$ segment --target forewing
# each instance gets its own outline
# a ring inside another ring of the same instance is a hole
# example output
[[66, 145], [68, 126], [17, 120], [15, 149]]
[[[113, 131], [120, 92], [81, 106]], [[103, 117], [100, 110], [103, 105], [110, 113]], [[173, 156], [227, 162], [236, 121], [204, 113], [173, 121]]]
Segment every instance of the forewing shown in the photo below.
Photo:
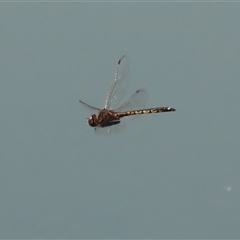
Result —
[[117, 71], [116, 69], [114, 80], [112, 84], [105, 103], [105, 108], [108, 109], [112, 109], [116, 108], [119, 103], [122, 99], [125, 94], [128, 84], [129, 63], [126, 56], [122, 56], [118, 62]]
[[78, 101], [83, 105], [81, 106], [85, 106], [84, 107], [87, 111], [92, 113], [93, 112], [99, 112], [101, 109], [98, 108], [90, 105], [80, 100]]

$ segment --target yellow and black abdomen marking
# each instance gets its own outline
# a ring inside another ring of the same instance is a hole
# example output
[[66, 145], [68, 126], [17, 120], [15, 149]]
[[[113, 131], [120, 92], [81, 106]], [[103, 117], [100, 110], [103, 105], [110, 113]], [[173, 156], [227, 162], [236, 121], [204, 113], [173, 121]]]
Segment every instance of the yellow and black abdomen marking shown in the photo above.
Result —
[[125, 112], [117, 113], [117, 115], [120, 119], [122, 117], [135, 115], [142, 114], [149, 114], [153, 113], [168, 112], [175, 111], [175, 109], [171, 107], [160, 107], [158, 108], [154, 108], [139, 110], [129, 111]]

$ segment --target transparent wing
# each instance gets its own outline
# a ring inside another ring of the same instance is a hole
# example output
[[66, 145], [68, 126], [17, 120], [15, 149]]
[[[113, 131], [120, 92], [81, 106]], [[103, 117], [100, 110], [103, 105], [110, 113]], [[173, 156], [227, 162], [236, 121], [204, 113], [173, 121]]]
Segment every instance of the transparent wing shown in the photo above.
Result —
[[116, 110], [117, 112], [121, 112], [134, 110], [138, 110], [144, 108], [145, 108], [148, 98], [148, 96], [145, 90], [143, 89], [139, 89], [133, 94], [132, 95], [129, 99], [129, 100], [124, 103], [117, 109]]
[[128, 58], [127, 60], [126, 56], [122, 56], [118, 62], [117, 71], [116, 69], [114, 80], [112, 84], [105, 103], [105, 108], [108, 109], [112, 109], [116, 108], [118, 104], [122, 99], [126, 91], [128, 83], [128, 79], [129, 65]]
[[126, 126], [126, 125], [125, 121], [121, 119], [121, 122], [119, 124], [113, 125], [109, 127], [97, 127], [94, 129], [94, 133], [97, 135], [102, 136], [108, 136], [117, 135], [123, 131], [125, 130]]
[[90, 112], [97, 112], [101, 110], [101, 109], [98, 108], [90, 105], [80, 100], [79, 101], [84, 107], [84, 108]]

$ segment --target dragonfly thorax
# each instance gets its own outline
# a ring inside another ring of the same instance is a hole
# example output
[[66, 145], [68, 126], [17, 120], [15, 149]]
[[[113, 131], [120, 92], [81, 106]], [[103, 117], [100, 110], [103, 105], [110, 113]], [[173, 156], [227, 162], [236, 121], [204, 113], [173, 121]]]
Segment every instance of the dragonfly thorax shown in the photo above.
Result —
[[113, 111], [112, 110], [102, 109], [98, 114], [94, 114], [89, 117], [87, 121], [88, 121], [88, 124], [92, 127], [106, 127], [118, 124], [120, 123], [120, 119], [117, 114]]

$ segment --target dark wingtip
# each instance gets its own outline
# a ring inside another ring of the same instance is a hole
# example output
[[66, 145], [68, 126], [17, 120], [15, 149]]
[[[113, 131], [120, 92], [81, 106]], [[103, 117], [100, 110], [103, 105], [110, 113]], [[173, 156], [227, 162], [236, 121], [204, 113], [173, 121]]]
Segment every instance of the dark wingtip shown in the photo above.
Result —
[[126, 55], [124, 55], [119, 59], [118, 64], [119, 65], [124, 57], [126, 57]]

